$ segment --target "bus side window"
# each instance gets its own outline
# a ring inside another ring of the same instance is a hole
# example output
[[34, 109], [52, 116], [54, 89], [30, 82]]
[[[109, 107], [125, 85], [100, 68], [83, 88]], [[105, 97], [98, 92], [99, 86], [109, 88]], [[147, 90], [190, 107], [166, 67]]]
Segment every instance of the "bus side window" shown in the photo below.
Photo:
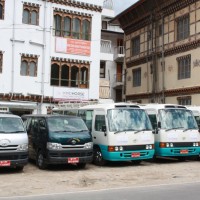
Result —
[[99, 131], [103, 132], [102, 127], [103, 126], [105, 126], [106, 125], [105, 120], [105, 116], [103, 115], [96, 115], [95, 118], [95, 131]]

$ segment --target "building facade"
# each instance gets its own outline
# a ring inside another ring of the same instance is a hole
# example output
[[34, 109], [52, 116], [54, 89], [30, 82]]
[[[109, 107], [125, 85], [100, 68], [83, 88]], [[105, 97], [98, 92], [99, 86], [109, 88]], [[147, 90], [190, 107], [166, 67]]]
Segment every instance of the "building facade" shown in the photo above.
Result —
[[114, 7], [112, 0], [104, 0], [103, 5], [102, 15], [101, 22], [101, 40], [100, 63], [100, 86], [99, 95], [100, 99], [111, 99], [115, 102], [121, 102], [124, 90], [123, 91], [124, 81], [124, 69], [123, 65], [124, 61], [124, 31], [120, 28], [119, 24], [109, 23], [115, 16]]
[[144, 103], [158, 102], [159, 103], [176, 103], [184, 105], [200, 105], [200, 79], [198, 74], [200, 74], [200, 61], [199, 57], [200, 49], [200, 0], [140, 0], [129, 8], [121, 13], [113, 19], [113, 22], [119, 22], [125, 33], [125, 43], [126, 83], [126, 89], [125, 100], [130, 101]]
[[100, 49], [101, 33], [100, 29], [103, 0], [98, 1], [84, 0], [80, 1], [72, 0], [27, 0], [23, 1], [17, 0], [0, 0], [0, 106], [4, 106], [9, 107], [12, 112], [20, 115], [24, 113], [47, 113], [50, 108], [55, 104], [64, 101], [82, 101], [95, 100], [99, 98], [99, 79], [95, 75], [99, 75], [100, 57]]

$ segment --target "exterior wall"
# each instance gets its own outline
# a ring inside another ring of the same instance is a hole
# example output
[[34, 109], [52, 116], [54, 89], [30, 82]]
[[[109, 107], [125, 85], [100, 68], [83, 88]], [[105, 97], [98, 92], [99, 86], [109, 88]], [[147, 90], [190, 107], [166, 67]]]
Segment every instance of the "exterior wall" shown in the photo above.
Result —
[[[39, 26], [22, 24], [23, 2], [19, 0], [9, 1], [11, 0], [5, 0], [5, 15], [4, 20], [0, 20], [0, 49], [3, 53], [3, 70], [0, 74], [0, 93], [13, 93], [11, 94], [19, 93], [26, 96], [30, 93], [41, 96], [53, 97], [55, 88], [50, 85], [51, 61], [51, 57], [58, 57], [62, 59], [72, 59], [90, 62], [90, 73], [88, 93], [88, 99], [99, 99], [99, 79], [96, 78], [95, 74], [99, 74], [100, 56], [100, 41], [101, 35], [100, 31], [101, 19], [101, 12], [90, 9], [81, 8], [43, 1], [35, 0], [28, 0], [24, 1], [27, 2], [39, 4]], [[53, 24], [54, 18], [53, 16], [54, 8], [64, 9], [69, 11], [90, 14], [92, 18], [91, 27], [91, 52], [90, 56], [77, 55], [58, 53], [55, 50], [55, 37], [53, 34]], [[37, 77], [24, 76], [20, 76], [21, 54], [38, 55]], [[82, 2], [95, 4], [101, 8], [103, 1], [94, 2], [89, 0], [82, 0]], [[71, 88], [63, 88], [62, 86], [61, 90], [65, 91], [65, 89], [71, 90]], [[42, 112], [45, 113], [45, 109], [41, 108]], [[14, 38], [15, 42], [11, 42], [12, 38]]]
[[[126, 96], [127, 100], [131, 100], [142, 101], [142, 103], [148, 103], [152, 101], [152, 98], [154, 91], [157, 95], [155, 102], [163, 102], [162, 96], [165, 92], [165, 103], [178, 103], [177, 98], [187, 96], [191, 96], [192, 104], [200, 105], [199, 97], [199, 92], [196, 88], [200, 86], [199, 74], [200, 72], [199, 45], [192, 45], [197, 43], [200, 38], [200, 1], [195, 2], [190, 5], [164, 17], [164, 33], [159, 36], [159, 25], [162, 25], [162, 18], [153, 23], [151, 23], [133, 32], [129, 31], [126, 35], [126, 67], [127, 72], [126, 81]], [[191, 55], [191, 73], [190, 78], [182, 79], [178, 80], [178, 63], [177, 58], [187, 55]], [[183, 40], [177, 41], [177, 19], [182, 16], [187, 14], [189, 15], [190, 31], [189, 37]], [[140, 35], [140, 53], [136, 56], [131, 56], [131, 39], [139, 35]], [[137, 87], [133, 87], [133, 77], [132, 73], [133, 69], [141, 67], [141, 86]], [[155, 62], [152, 61], [152, 52], [157, 55]], [[164, 43], [164, 55], [162, 59], [162, 43]], [[152, 74], [152, 65], [155, 66], [156, 73]], [[151, 35], [148, 39], [148, 35], [151, 30]], [[164, 66], [161, 65], [164, 60]], [[165, 71], [163, 73], [163, 66]]]

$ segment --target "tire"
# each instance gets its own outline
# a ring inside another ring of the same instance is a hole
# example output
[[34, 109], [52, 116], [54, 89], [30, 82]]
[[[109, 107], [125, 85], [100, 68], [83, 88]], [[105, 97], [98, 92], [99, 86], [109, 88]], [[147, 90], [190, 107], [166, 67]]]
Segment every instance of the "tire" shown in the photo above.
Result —
[[131, 161], [134, 165], [138, 165], [143, 161], [141, 160], [131, 160]]
[[47, 166], [44, 159], [44, 153], [43, 155], [42, 151], [39, 151], [37, 155], [36, 163], [39, 169], [46, 169], [47, 167]]
[[102, 166], [106, 164], [106, 162], [103, 158], [102, 153], [100, 149], [101, 148], [94, 148], [93, 159], [93, 163], [98, 166]]
[[84, 169], [86, 165], [86, 163], [78, 163], [77, 166], [79, 169]]
[[23, 171], [24, 167], [25, 166], [17, 166], [16, 169], [18, 171]]

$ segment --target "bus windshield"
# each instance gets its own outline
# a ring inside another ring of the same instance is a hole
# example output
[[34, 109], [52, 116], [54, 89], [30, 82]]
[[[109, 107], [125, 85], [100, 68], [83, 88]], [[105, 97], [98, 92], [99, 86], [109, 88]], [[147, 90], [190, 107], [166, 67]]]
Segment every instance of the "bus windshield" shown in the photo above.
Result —
[[124, 109], [114, 109], [108, 110], [108, 116], [107, 114], [108, 119], [109, 131], [113, 132], [118, 131], [125, 131], [130, 130], [134, 131], [147, 130], [152, 130], [152, 127], [149, 119], [145, 111], [141, 109], [126, 109], [122, 108]]
[[196, 122], [194, 116], [193, 116], [191, 111], [184, 109], [165, 109], [161, 110], [160, 109], [159, 116], [159, 120], [161, 123], [161, 128], [164, 129], [198, 129], [197, 123]]

